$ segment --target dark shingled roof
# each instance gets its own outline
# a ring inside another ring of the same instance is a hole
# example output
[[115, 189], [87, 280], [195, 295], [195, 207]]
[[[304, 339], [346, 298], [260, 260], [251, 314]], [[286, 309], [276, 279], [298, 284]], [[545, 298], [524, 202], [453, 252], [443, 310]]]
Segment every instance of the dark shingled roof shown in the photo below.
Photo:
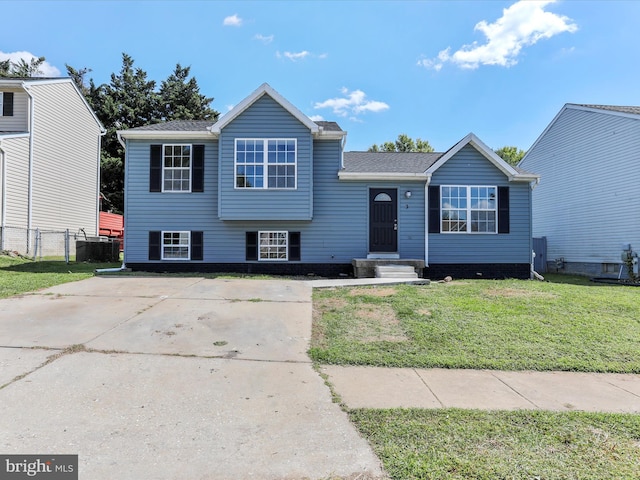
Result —
[[320, 127], [326, 131], [332, 131], [341, 132], [342, 130], [339, 125], [335, 122], [329, 121], [316, 121], [315, 123]]
[[[172, 121], [147, 125], [131, 129], [131, 130], [144, 131], [177, 131], [192, 132], [190, 131], [204, 132], [216, 122], [212, 120], [176, 120]], [[341, 132], [342, 130], [336, 122], [319, 121], [314, 123], [316, 123], [326, 131], [332, 131]]]
[[444, 153], [426, 153], [418, 152], [414, 153], [398, 152], [344, 152], [344, 172], [371, 173], [423, 173], [441, 157]]
[[187, 132], [192, 131], [205, 132], [207, 128], [213, 125], [216, 121], [208, 120], [174, 120], [174, 121], [152, 124], [131, 129], [131, 130], [158, 131], [183, 131]]
[[640, 106], [625, 106], [605, 105], [583, 104], [579, 104], [579, 106], [610, 111], [612, 111], [631, 114], [640, 115]]

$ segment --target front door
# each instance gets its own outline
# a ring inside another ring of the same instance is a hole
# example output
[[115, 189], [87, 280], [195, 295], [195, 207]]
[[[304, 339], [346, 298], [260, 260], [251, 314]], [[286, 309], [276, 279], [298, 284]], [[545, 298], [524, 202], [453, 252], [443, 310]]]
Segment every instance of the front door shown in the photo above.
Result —
[[375, 253], [382, 253], [397, 252], [397, 189], [372, 189], [370, 191], [370, 215], [369, 224], [370, 228], [369, 237], [369, 251]]

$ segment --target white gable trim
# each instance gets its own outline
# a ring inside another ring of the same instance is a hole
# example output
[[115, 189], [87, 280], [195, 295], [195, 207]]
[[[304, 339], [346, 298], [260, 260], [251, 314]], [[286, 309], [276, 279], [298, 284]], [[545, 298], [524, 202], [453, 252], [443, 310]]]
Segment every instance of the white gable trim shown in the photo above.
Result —
[[222, 129], [231, 122], [265, 94], [268, 95], [308, 128], [312, 133], [316, 135], [320, 133], [320, 127], [308, 117], [265, 82], [260, 87], [243, 100], [231, 110], [221, 117], [215, 124], [210, 127], [210, 131], [215, 134], [219, 134]]
[[594, 107], [586, 107], [581, 105], [566, 103], [538, 137], [533, 144], [527, 151], [527, 152], [523, 158], [519, 163], [519, 165], [523, 165], [529, 154], [545, 136], [548, 132], [555, 124], [566, 110], [568, 109], [585, 111], [607, 115], [619, 116], [629, 118], [636, 120], [640, 120], [640, 115], [603, 109]]
[[474, 134], [470, 133], [466, 136], [450, 149], [424, 173], [430, 176], [449, 160], [458, 153], [461, 149], [467, 145], [471, 145], [505, 175], [511, 181], [515, 180], [524, 181], [529, 181], [536, 180], [539, 176], [531, 174], [521, 174], [500, 157]]

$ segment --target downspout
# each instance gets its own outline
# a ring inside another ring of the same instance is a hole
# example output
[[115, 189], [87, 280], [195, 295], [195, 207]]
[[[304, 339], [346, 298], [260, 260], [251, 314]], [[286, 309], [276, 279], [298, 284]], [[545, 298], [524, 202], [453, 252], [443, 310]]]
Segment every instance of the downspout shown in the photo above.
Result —
[[4, 150], [1, 149], [2, 143], [0, 139], [0, 162], [2, 163], [1, 172], [2, 178], [1, 182], [2, 194], [1, 202], [2, 202], [0, 213], [0, 227], [1, 231], [0, 236], [0, 249], [4, 251], [5, 249], [6, 220], [6, 156]]
[[345, 134], [342, 138], [341, 144], [340, 169], [341, 170], [345, 169], [344, 168], [344, 148], [346, 144], [346, 132]]
[[96, 202], [96, 229], [95, 236], [98, 237], [100, 232], [100, 198], [101, 170], [101, 145], [102, 137], [106, 134], [106, 130], [101, 130], [98, 138], [97, 161], [97, 169]]
[[425, 184], [425, 209], [424, 216], [425, 220], [424, 224], [425, 236], [425, 268], [429, 267], [429, 199], [428, 190], [430, 183], [431, 179], [431, 175], [428, 175]]
[[[544, 282], [544, 277], [535, 271], [535, 264], [534, 266], [535, 258], [535, 253], [533, 249], [533, 245], [532, 244], [531, 253], [531, 277]], [[530, 183], [531, 192], [536, 188], [540, 181], [539, 176], [536, 180]], [[531, 233], [533, 233], [532, 219], [532, 215], [530, 215], [530, 229]], [[532, 234], [531, 237], [533, 239]]]
[[27, 227], [28, 231], [27, 238], [27, 252], [31, 252], [31, 238], [30, 233], [32, 229], [33, 192], [33, 181], [34, 159], [33, 147], [34, 131], [34, 127], [35, 123], [34, 118], [34, 107], [35, 99], [29, 90], [29, 86], [24, 83], [22, 85], [30, 99], [29, 104], [29, 154], [28, 177], [28, 198], [27, 221]]

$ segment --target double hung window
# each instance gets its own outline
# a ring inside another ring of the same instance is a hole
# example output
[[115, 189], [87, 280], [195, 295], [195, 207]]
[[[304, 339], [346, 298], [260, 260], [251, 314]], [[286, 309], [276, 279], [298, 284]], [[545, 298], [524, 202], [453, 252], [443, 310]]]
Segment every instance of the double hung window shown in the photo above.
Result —
[[497, 187], [493, 186], [441, 186], [441, 232], [446, 233], [497, 233]]
[[189, 192], [191, 189], [191, 145], [163, 145], [163, 192]]
[[235, 139], [235, 187], [241, 189], [295, 189], [297, 174], [297, 139]]

